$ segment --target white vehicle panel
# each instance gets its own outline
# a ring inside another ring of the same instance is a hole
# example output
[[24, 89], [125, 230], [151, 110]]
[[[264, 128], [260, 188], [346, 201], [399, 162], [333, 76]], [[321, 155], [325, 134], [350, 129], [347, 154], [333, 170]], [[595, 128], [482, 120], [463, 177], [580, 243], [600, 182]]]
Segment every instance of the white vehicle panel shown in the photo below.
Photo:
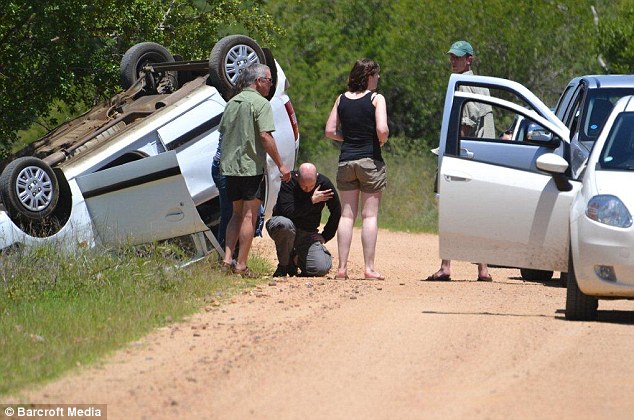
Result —
[[[273, 111], [275, 127], [273, 134], [279, 154], [287, 168], [291, 171], [294, 166], [296, 158], [296, 151], [298, 146], [288, 114], [285, 108], [285, 102], [289, 100], [288, 96], [284, 95], [280, 96], [274, 96], [270, 101]], [[279, 169], [267, 153], [266, 190], [267, 188], [266, 200], [263, 204], [265, 208], [265, 215], [270, 215], [277, 200], [281, 182]]]
[[177, 158], [182, 169], [182, 173], [192, 198], [195, 204], [199, 205], [208, 201], [217, 196], [219, 193], [211, 174], [211, 165], [218, 146], [219, 133], [216, 129], [202, 138], [189, 145], [181, 151], [177, 149]]
[[440, 234], [440, 254], [443, 259], [454, 259], [508, 266], [558, 271], [566, 271], [568, 247], [568, 219], [571, 200], [580, 185], [576, 183], [572, 191], [564, 193], [558, 191], [551, 176], [460, 159], [446, 156], [444, 160], [440, 180], [439, 226]]
[[83, 194], [95, 228], [102, 242], [117, 244], [125, 243], [136, 244], [171, 238], [208, 230], [199, 216], [180, 171], [174, 151], [155, 156], [143, 159], [113, 168], [80, 177], [77, 180]]
[[[558, 189], [552, 175], [537, 170], [536, 161], [542, 155], [555, 152], [554, 148], [511, 142], [483, 141], [467, 138], [459, 139], [460, 112], [457, 108], [467, 99], [498, 106], [533, 120], [549, 130], [564, 142], [568, 142], [569, 130], [536, 96], [519, 84], [508, 80], [481, 76], [454, 75], [450, 79], [445, 104], [439, 149], [439, 220], [440, 256], [444, 259], [453, 259], [507, 266], [553, 271], [567, 271], [570, 205], [582, 184], [572, 181], [570, 191], [563, 192]], [[532, 110], [497, 97], [465, 92], [455, 90], [458, 84], [484, 84], [491, 89], [504, 90], [524, 99]], [[459, 144], [460, 156], [446, 154], [449, 141], [453, 151], [458, 150], [454, 144]]]

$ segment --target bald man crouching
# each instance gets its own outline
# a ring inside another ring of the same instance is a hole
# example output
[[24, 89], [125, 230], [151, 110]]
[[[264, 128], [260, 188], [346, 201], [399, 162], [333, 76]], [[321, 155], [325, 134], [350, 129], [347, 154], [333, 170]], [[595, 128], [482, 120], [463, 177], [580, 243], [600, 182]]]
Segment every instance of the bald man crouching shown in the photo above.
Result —
[[[275, 243], [279, 263], [273, 277], [296, 276], [298, 267], [301, 271], [301, 276], [325, 276], [329, 271], [332, 265], [332, 256], [323, 244], [335, 236], [341, 214], [341, 206], [335, 187], [327, 177], [318, 173], [316, 167], [311, 163], [303, 163], [298, 170], [291, 173], [291, 181], [282, 184], [272, 216], [266, 223], [267, 231]], [[318, 230], [321, 220], [322, 211], [326, 205], [330, 214], [328, 220], [321, 234]]]

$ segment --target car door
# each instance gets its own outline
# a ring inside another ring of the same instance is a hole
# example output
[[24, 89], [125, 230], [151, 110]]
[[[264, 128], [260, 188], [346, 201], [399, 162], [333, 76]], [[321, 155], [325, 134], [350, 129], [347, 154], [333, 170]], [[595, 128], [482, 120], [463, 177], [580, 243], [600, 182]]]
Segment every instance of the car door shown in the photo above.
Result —
[[[508, 80], [479, 76], [451, 75], [445, 103], [439, 150], [439, 220], [440, 254], [442, 258], [481, 262], [504, 266], [559, 271], [567, 271], [570, 205], [580, 186], [579, 182], [570, 182], [570, 191], [560, 191], [553, 176], [537, 169], [536, 162], [540, 156], [551, 153], [565, 157], [568, 152], [568, 130], [542, 102], [523, 86]], [[498, 132], [504, 130], [503, 122], [520, 118], [533, 129], [526, 130], [534, 136], [510, 140], [491, 138], [467, 137], [460, 133], [463, 122], [463, 111], [470, 102], [488, 105], [496, 119]], [[490, 89], [494, 94], [482, 94], [463, 90], [464, 85]], [[508, 97], [519, 99], [520, 104], [512, 101]]]
[[77, 183], [85, 200], [94, 227], [102, 243], [111, 244], [131, 243], [136, 244], [166, 239], [207, 230], [206, 226], [200, 218], [181, 172], [175, 152], [171, 151], [87, 175], [77, 177]]

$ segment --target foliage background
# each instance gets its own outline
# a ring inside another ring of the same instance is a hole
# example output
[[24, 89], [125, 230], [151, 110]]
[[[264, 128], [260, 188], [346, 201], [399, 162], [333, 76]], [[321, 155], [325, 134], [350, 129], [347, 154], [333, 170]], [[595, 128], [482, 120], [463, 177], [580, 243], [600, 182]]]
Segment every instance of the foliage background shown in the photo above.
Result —
[[215, 42], [226, 34], [240, 32], [247, 33], [264, 43], [270, 43], [272, 34], [279, 30], [271, 17], [261, 7], [262, 1], [211, 0], [0, 0], [0, 111], [0, 147], [5, 153], [17, 139], [17, 131], [25, 129], [36, 122], [48, 129], [54, 128], [61, 118], [75, 115], [119, 90], [119, 63], [126, 50], [137, 42], [154, 41], [165, 45], [172, 53], [195, 59], [207, 58]]
[[298, 116], [302, 140], [300, 160], [313, 160], [319, 155], [337, 149], [322, 135], [325, 121], [336, 96], [345, 89], [348, 72], [356, 59], [368, 56], [382, 65], [380, 91], [386, 96], [392, 138], [385, 151], [406, 156], [421, 156], [437, 145], [446, 85], [450, 71], [446, 51], [453, 40], [468, 39], [476, 49], [475, 73], [514, 79], [523, 84], [552, 106], [570, 78], [584, 73], [630, 73], [634, 60], [633, 26], [634, 4], [626, 0], [522, 0], [515, 2], [499, 0], [295, 0], [99, 0], [0, 0], [0, 139], [0, 149], [8, 150], [29, 141], [119, 90], [118, 64], [125, 50], [139, 41], [154, 41], [163, 44], [174, 54], [193, 59], [206, 58], [217, 40], [230, 33], [245, 33], [273, 50], [291, 82], [290, 94]]
[[[522, 83], [550, 105], [554, 104], [559, 94], [568, 81], [576, 75], [604, 72], [597, 59], [598, 52], [604, 50], [595, 25], [591, 7], [594, 5], [605, 27], [613, 27], [613, 14], [622, 7], [631, 13], [634, 9], [631, 5], [601, 1], [543, 0], [534, 1], [470, 0], [427, 1], [405, 0], [383, 1], [376, 0], [353, 1], [305, 0], [291, 3], [281, 0], [271, 0], [267, 4], [278, 24], [286, 30], [286, 35], [278, 40], [277, 55], [291, 81], [291, 93], [302, 129], [302, 151], [306, 157], [322, 150], [329, 143], [323, 141], [323, 127], [329, 111], [337, 95], [345, 89], [348, 72], [357, 58], [366, 57], [375, 59], [382, 67], [379, 89], [386, 96], [391, 134], [408, 138], [412, 149], [426, 149], [437, 145], [445, 91], [450, 69], [446, 53], [452, 42], [461, 39], [469, 40], [476, 50], [475, 73], [512, 79]], [[620, 17], [620, 28], [626, 28], [619, 40], [628, 43], [627, 36], [633, 29]], [[614, 69], [620, 71], [629, 71], [626, 65]]]

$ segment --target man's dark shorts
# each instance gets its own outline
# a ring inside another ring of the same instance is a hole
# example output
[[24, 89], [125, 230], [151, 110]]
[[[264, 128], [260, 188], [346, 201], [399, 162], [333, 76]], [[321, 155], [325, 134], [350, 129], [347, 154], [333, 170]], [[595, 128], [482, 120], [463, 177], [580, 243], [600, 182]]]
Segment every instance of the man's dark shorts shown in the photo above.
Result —
[[263, 201], [265, 190], [264, 175], [257, 175], [255, 176], [226, 176], [227, 193], [230, 201], [236, 201], [240, 200], [249, 201], [256, 199]]

